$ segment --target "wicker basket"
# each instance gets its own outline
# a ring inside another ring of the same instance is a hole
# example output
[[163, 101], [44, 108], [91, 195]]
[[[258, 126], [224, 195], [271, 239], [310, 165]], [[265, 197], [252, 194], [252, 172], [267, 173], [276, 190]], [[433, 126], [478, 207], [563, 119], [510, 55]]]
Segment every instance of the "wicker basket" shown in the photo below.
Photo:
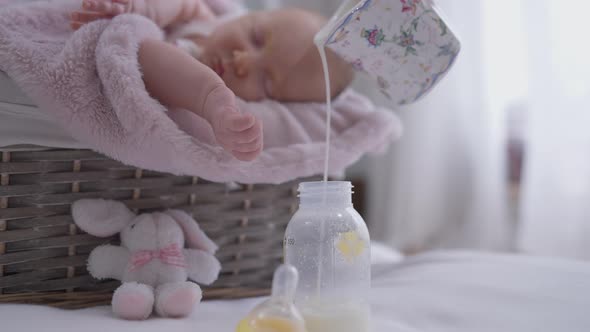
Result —
[[220, 247], [217, 255], [223, 267], [219, 280], [212, 286], [204, 289], [205, 298], [234, 298], [261, 295], [268, 292], [273, 271], [282, 260], [282, 240], [285, 228], [297, 205], [295, 191], [298, 182], [275, 185], [231, 185], [213, 183], [193, 177], [174, 176], [129, 167], [89, 150], [40, 149], [14, 149], [0, 148], [1, 155], [0, 170], [0, 302], [45, 304], [65, 308], [80, 308], [110, 303], [111, 292], [119, 285], [116, 281], [98, 282], [88, 275], [86, 268], [87, 254], [98, 245], [117, 241], [116, 237], [109, 239], [96, 238], [82, 232], [73, 223], [70, 213], [70, 204], [81, 198], [102, 198], [122, 201], [137, 212], [176, 208], [191, 212], [201, 226]]

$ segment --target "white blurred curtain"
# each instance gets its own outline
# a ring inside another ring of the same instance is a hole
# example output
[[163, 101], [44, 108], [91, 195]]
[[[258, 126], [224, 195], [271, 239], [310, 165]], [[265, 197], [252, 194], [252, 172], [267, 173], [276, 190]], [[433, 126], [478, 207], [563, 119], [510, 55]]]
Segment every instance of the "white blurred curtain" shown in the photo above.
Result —
[[[412, 250], [446, 247], [460, 247], [490, 249], [515, 249], [529, 253], [590, 259], [590, 130], [586, 129], [590, 122], [590, 47], [588, 43], [590, 1], [572, 0], [567, 3], [555, 0], [438, 0], [439, 4], [462, 39], [463, 51], [455, 68], [437, 90], [421, 103], [400, 111], [406, 126], [406, 136], [392, 150], [388, 156], [373, 163], [375, 189], [371, 220], [375, 227], [372, 234], [400, 248]], [[519, 215], [513, 220], [507, 218], [505, 160], [506, 112], [516, 104], [527, 112], [525, 139], [525, 164]]]
[[529, 139], [520, 230], [518, 236], [518, 246], [521, 250], [532, 253], [565, 256], [590, 260], [590, 47], [588, 35], [590, 24], [588, 17], [590, 10], [590, 0], [570, 0], [566, 2], [551, 0], [527, 0], [525, 4], [525, 29], [527, 36], [530, 87], [528, 95], [528, 103], [530, 107], [530, 130], [527, 135]]
[[[388, 155], [365, 162], [370, 181], [369, 219], [373, 238], [409, 251], [439, 248], [462, 248], [503, 250], [516, 248], [531, 253], [590, 258], [590, 130], [586, 128], [590, 123], [590, 45], [588, 41], [590, 1], [584, 0], [436, 0], [462, 41], [462, 53], [452, 71], [436, 90], [422, 102], [398, 111], [405, 125], [405, 136], [393, 146]], [[516, 105], [527, 110], [528, 131], [524, 132], [526, 155], [520, 214], [514, 220], [508, 216], [506, 161], [506, 112]], [[319, 11], [328, 16], [338, 7], [340, 0], [262, 0], [266, 6], [297, 6]], [[372, 96], [379, 103], [388, 104], [369, 84], [357, 84], [358, 89]]]
[[510, 246], [511, 226], [506, 214], [506, 188], [504, 183], [503, 132], [504, 115], [500, 110], [503, 103], [495, 96], [497, 87], [490, 84], [490, 77], [494, 76], [498, 62], [503, 61], [489, 55], [488, 25], [501, 25], [502, 20], [491, 22], [485, 1], [439, 0], [438, 4], [448, 18], [448, 22], [462, 40], [462, 52], [455, 66], [442, 83], [425, 100], [399, 111], [405, 126], [405, 136], [394, 145], [390, 154], [372, 163], [373, 185], [374, 190], [369, 219], [373, 226], [372, 236], [407, 251], [417, 251], [436, 248], [506, 249]]
[[[482, 6], [479, 1], [452, 0], [440, 0], [440, 5], [463, 40], [463, 52], [455, 68], [446, 80], [430, 97], [419, 104], [400, 112], [406, 129], [405, 137], [394, 146], [389, 155], [366, 162], [370, 179], [369, 220], [374, 238], [404, 249], [419, 249], [456, 246], [461, 247], [506, 248], [508, 228], [505, 212], [504, 189], [502, 180], [501, 113], [485, 107], [487, 98], [484, 76], [489, 68], [484, 65], [482, 36], [484, 32]], [[266, 0], [267, 5], [297, 6], [319, 11], [328, 16], [339, 6], [341, 0]], [[387, 105], [387, 101], [372, 89], [370, 84], [362, 84], [362, 77], [356, 88], [374, 97], [377, 102]]]

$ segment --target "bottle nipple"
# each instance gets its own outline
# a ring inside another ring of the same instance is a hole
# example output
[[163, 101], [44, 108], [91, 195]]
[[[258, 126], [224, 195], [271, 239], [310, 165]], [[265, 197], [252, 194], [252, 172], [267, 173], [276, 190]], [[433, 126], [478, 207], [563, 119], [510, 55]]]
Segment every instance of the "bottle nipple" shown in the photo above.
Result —
[[279, 301], [292, 304], [294, 302], [294, 298], [298, 282], [298, 272], [296, 268], [291, 265], [281, 265], [276, 270], [273, 277], [272, 290], [271, 300], [275, 301]]
[[298, 272], [292, 265], [281, 265], [274, 273], [271, 297], [266, 301], [255, 307], [249, 315], [240, 322], [237, 328], [237, 332], [305, 332], [305, 327], [303, 318], [293, 303], [298, 281]]

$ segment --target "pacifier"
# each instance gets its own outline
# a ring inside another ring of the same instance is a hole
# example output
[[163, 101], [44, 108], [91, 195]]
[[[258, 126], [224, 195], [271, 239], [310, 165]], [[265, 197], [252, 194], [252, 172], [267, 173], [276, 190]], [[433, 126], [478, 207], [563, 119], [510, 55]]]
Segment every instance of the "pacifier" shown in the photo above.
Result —
[[280, 265], [274, 273], [271, 297], [254, 308], [247, 317], [240, 322], [237, 328], [236, 332], [305, 332], [305, 326], [303, 317], [294, 305], [294, 297], [298, 282], [298, 273], [295, 267], [288, 265]]

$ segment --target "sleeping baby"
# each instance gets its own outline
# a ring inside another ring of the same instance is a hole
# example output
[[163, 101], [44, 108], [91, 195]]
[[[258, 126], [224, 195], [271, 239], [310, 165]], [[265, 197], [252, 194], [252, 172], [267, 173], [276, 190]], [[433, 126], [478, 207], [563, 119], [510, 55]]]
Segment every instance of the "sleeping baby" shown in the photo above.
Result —
[[[204, 0], [84, 0], [80, 10], [71, 14], [71, 27], [77, 29], [90, 22], [126, 13], [135, 13], [148, 17], [168, 33], [168, 41], [146, 40], [140, 45], [138, 57], [146, 88], [151, 96], [167, 107], [186, 109], [202, 117], [211, 125], [217, 141], [224, 149], [240, 160], [253, 161], [262, 151], [263, 133], [262, 123], [252, 115], [241, 112], [236, 105], [236, 96], [248, 101], [272, 99], [284, 102], [322, 102], [325, 98], [324, 78], [320, 58], [312, 39], [325, 23], [326, 19], [314, 13], [296, 9], [254, 12], [230, 19], [217, 16]], [[352, 80], [352, 69], [336, 55], [329, 52], [328, 57], [333, 98], [343, 91]]]

